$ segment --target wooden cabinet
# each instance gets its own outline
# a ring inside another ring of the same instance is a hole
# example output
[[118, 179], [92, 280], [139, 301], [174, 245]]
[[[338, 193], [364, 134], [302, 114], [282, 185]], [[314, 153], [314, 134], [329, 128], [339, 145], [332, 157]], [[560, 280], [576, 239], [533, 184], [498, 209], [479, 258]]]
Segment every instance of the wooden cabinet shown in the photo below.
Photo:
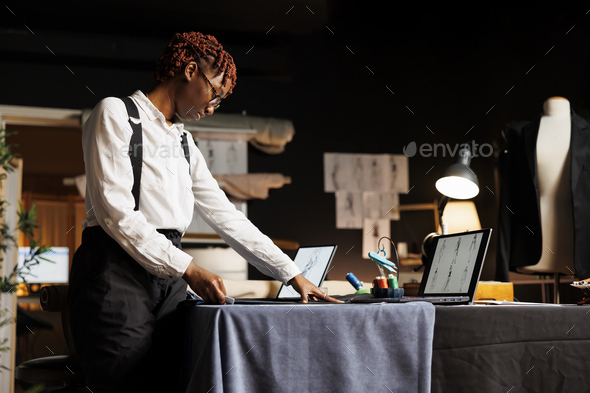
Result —
[[[47, 246], [68, 247], [70, 252], [70, 267], [74, 252], [81, 245], [82, 231], [81, 221], [86, 217], [84, 201], [82, 197], [75, 195], [57, 195], [39, 194], [28, 192], [23, 192], [23, 205], [25, 209], [30, 209], [34, 203], [37, 216], [37, 223], [39, 228], [34, 231], [36, 238], [42, 237], [42, 244]], [[20, 246], [29, 246], [28, 241], [21, 235], [19, 243]]]

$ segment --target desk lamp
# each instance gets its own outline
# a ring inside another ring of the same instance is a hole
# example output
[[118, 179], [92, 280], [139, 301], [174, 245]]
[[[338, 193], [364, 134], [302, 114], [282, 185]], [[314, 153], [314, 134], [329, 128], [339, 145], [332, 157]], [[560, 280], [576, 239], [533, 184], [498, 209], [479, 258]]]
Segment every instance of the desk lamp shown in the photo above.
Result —
[[450, 198], [459, 199], [470, 199], [476, 196], [479, 192], [479, 185], [477, 177], [469, 166], [472, 158], [472, 154], [469, 148], [466, 146], [459, 151], [457, 162], [446, 169], [441, 177], [435, 184], [437, 189], [443, 196], [439, 204], [438, 210], [441, 228], [443, 224], [442, 219], [444, 209]]
[[447, 233], [456, 233], [482, 229], [477, 210], [473, 201], [456, 201], [450, 200], [446, 206], [443, 213], [442, 219], [445, 222]]
[[[439, 221], [443, 234], [448, 233], [447, 227], [442, 220], [444, 210], [450, 198], [459, 199], [470, 199], [476, 196], [479, 192], [479, 183], [477, 177], [469, 166], [471, 161], [472, 155], [471, 151], [467, 145], [463, 145], [459, 152], [457, 162], [446, 169], [435, 185], [437, 189], [443, 196], [439, 203], [438, 208]], [[416, 271], [422, 267], [426, 263], [433, 239], [439, 233], [430, 233], [424, 238], [422, 246], [422, 261], [424, 263], [413, 270]]]

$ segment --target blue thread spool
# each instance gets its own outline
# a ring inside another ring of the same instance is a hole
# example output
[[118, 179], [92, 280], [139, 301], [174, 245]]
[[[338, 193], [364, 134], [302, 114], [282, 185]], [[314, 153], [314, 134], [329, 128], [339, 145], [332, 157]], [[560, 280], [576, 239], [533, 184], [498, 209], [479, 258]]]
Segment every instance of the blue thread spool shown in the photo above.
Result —
[[347, 281], [357, 290], [361, 289], [363, 286], [359, 279], [351, 272], [346, 275], [346, 277]]
[[363, 289], [363, 283], [352, 273], [348, 273], [346, 276], [347, 281], [352, 284], [356, 291], [355, 293], [358, 294], [366, 293], [370, 293], [370, 291], [366, 289]]

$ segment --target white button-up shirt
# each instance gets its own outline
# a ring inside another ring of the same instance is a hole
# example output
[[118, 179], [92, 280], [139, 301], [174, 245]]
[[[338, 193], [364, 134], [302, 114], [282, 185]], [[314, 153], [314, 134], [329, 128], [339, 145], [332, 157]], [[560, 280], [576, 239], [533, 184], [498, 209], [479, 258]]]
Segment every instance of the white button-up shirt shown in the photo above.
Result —
[[[160, 277], [176, 279], [182, 277], [192, 259], [190, 255], [177, 248], [155, 229], [175, 229], [184, 234], [192, 219], [194, 210], [238, 253], [262, 272], [284, 283], [300, 273], [295, 263], [254, 226], [249, 219], [230, 202], [207, 167], [205, 159], [176, 114], [170, 127], [164, 116], [139, 89], [131, 96], [138, 107], [143, 133], [143, 164], [140, 184], [139, 211], [134, 211], [135, 201], [131, 192], [134, 179], [128, 150], [132, 133], [126, 108], [122, 100], [109, 96], [98, 103], [84, 126], [82, 139], [87, 180], [85, 205], [88, 216], [82, 223], [83, 228], [100, 225], [123, 249], [150, 273]], [[181, 133], [187, 133], [190, 155], [190, 170], [181, 145]]]

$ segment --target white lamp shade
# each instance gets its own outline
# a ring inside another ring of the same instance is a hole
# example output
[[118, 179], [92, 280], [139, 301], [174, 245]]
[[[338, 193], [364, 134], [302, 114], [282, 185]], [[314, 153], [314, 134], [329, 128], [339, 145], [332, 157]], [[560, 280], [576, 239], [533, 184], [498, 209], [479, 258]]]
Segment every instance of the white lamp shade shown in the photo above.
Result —
[[474, 202], [470, 201], [449, 201], [444, 210], [442, 218], [442, 222], [448, 225], [448, 233], [458, 233], [473, 230], [480, 230], [481, 226], [476, 208]]
[[469, 199], [475, 197], [479, 192], [479, 188], [477, 184], [470, 180], [463, 177], [455, 176], [447, 176], [439, 179], [435, 185], [438, 191], [442, 194], [454, 199]]

